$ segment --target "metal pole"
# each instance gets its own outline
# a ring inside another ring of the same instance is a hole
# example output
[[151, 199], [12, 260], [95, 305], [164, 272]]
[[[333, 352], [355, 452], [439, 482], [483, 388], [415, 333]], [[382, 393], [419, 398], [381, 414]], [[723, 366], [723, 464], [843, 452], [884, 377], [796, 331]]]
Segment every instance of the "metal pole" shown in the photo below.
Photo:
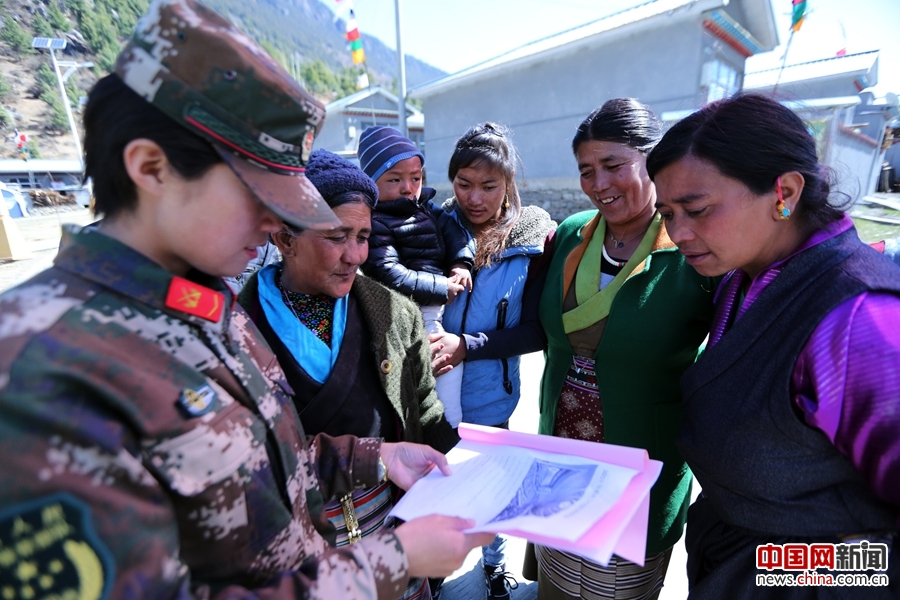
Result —
[[794, 35], [795, 31], [792, 30], [787, 43], [781, 66], [779, 70], [775, 85], [773, 88], [772, 94], [773, 96], [777, 94], [777, 89], [780, 82], [781, 77], [785, 68], [788, 54]]
[[55, 55], [53, 48], [49, 48], [53, 64], [65, 109], [68, 121], [75, 145], [79, 164], [83, 167], [83, 153], [80, 139], [68, 99], [63, 80]]
[[404, 136], [408, 136], [406, 113], [406, 84], [405, 59], [402, 46], [401, 11], [401, 0], [395, 0], [396, 32], [396, 39], [399, 75], [398, 84], [398, 108], [399, 130]]

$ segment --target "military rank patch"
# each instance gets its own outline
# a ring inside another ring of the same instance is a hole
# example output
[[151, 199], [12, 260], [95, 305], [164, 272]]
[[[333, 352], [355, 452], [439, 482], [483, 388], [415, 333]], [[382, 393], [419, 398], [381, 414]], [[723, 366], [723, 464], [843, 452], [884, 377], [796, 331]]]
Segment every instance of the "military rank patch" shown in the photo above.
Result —
[[177, 404], [191, 417], [198, 417], [209, 412], [212, 408], [216, 398], [216, 392], [212, 390], [209, 385], [205, 385], [195, 390], [186, 388], [182, 391]]
[[54, 598], [64, 600], [100, 600], [109, 595], [114, 579], [114, 563], [110, 552], [96, 534], [91, 523], [90, 510], [85, 504], [68, 494], [62, 493], [10, 507], [0, 512], [0, 600]]
[[180, 277], [173, 277], [168, 290], [165, 305], [167, 307], [214, 322], [219, 322], [223, 311], [225, 296], [220, 292], [205, 287]]

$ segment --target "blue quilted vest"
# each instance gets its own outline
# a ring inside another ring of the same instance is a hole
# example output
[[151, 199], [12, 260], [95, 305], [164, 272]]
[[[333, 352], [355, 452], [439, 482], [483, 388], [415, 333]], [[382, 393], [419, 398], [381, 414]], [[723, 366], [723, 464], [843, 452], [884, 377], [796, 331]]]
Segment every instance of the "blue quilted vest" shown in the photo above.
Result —
[[[473, 292], [464, 291], [444, 310], [443, 329], [456, 334], [485, 332], [517, 326], [520, 322], [523, 291], [531, 258], [542, 253], [543, 245], [508, 247], [487, 267], [477, 270], [473, 275]], [[507, 421], [517, 405], [520, 395], [519, 357], [465, 362], [461, 399], [464, 422], [493, 426]]]

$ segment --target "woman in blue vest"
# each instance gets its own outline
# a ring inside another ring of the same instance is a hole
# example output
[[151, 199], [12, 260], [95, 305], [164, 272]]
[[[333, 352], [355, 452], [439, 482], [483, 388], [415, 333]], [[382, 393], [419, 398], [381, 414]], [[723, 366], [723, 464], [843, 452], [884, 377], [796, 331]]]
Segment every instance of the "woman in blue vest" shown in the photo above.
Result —
[[[506, 428], [520, 397], [519, 355], [543, 349], [546, 342], [537, 314], [542, 280], [536, 259], [542, 255], [546, 239], [555, 227], [547, 212], [536, 206], [522, 207], [515, 180], [518, 157], [504, 126], [486, 123], [469, 129], [458, 141], [449, 163], [449, 175], [455, 195], [443, 205], [475, 238], [476, 252], [472, 293], [464, 290], [445, 310], [443, 325], [447, 334], [432, 336], [433, 349], [441, 348], [450, 366], [466, 361], [462, 385], [462, 422]], [[490, 600], [509, 598], [504, 552], [505, 538], [498, 535], [493, 545], [484, 547], [483, 561]]]
[[661, 125], [649, 108], [631, 97], [609, 100], [581, 122], [572, 142], [583, 191], [595, 208], [566, 218], [557, 231], [539, 313], [549, 341], [540, 395], [540, 434], [645, 448], [653, 459], [664, 461], [663, 470], [651, 493], [646, 556], [643, 567], [615, 556], [607, 566], [550, 548], [536, 546], [540, 600], [552, 600], [578, 597], [650, 600], [657, 597], [664, 580], [672, 547], [682, 535], [690, 494], [691, 474], [674, 445], [683, 408], [678, 383], [681, 374], [692, 364], [711, 323], [714, 282], [697, 274], [678, 252], [656, 210], [656, 189], [646, 171], [646, 156], [661, 137]]
[[[827, 171], [818, 161], [815, 141], [799, 116], [770, 98], [744, 95], [710, 104], [672, 127], [647, 159], [648, 171], [660, 190], [657, 203], [671, 237], [688, 263], [705, 276], [725, 275], [716, 297], [716, 310], [706, 351], [681, 379], [686, 415], [676, 443], [704, 491], [689, 511], [686, 541], [691, 600], [778, 598], [899, 598], [900, 589], [900, 369], [900, 270], [891, 260], [859, 240], [851, 219], [831, 199]], [[827, 571], [859, 570], [889, 578], [889, 585], [870, 587], [757, 587], [757, 576], [774, 572], [798, 575], [813, 569], [811, 543], [838, 557]], [[840, 558], [869, 553], [864, 565]], [[786, 544], [798, 544], [799, 552], [778, 552]], [[756, 548], [771, 544], [774, 548], [761, 555]]]

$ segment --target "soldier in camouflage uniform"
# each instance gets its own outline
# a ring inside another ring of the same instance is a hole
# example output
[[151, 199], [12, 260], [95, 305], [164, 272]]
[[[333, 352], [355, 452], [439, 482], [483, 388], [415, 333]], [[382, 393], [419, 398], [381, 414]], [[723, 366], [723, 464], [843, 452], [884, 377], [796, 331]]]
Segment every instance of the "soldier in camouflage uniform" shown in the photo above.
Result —
[[94, 179], [98, 211], [106, 216], [99, 227], [67, 228], [55, 266], [0, 297], [0, 598], [249, 597], [284, 598], [397, 598], [411, 576], [444, 576], [460, 564], [468, 550], [486, 543], [492, 534], [462, 534], [468, 522], [444, 516], [418, 519], [336, 551], [327, 543], [332, 530], [322, 510], [324, 500], [390, 478], [404, 489], [435, 465], [446, 470], [444, 457], [427, 447], [348, 437], [317, 436], [307, 444], [279, 363], [219, 277], [239, 274], [260, 244], [285, 221], [300, 227], [332, 228], [336, 218], [301, 173], [324, 110], [256, 45], [219, 16], [190, 0], [164, 0], [153, 4], [111, 74], [92, 90], [85, 116], [87, 172]]

